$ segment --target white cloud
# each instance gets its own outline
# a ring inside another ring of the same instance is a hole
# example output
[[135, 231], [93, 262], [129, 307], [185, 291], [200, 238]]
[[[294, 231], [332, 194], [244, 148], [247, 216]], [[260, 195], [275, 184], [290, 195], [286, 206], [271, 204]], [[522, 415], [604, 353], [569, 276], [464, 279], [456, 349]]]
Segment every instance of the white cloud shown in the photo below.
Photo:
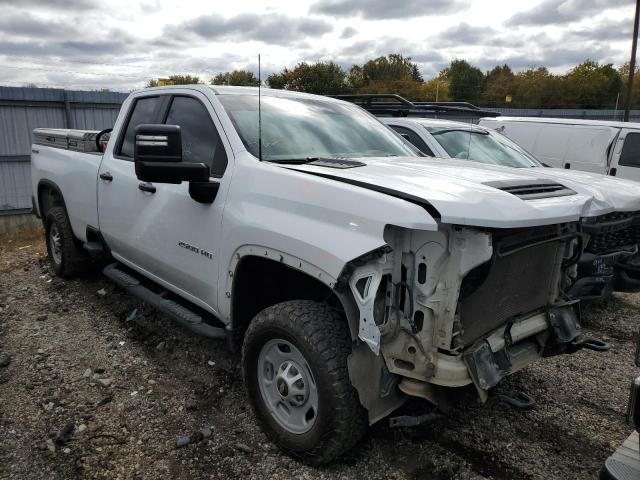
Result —
[[150, 78], [178, 73], [194, 74], [205, 80], [220, 72], [237, 68], [255, 68], [258, 53], [262, 54], [263, 73], [276, 71], [303, 61], [333, 60], [346, 67], [386, 53], [400, 53], [413, 57], [427, 79], [455, 58], [464, 58], [484, 69], [506, 61], [515, 69], [544, 65], [556, 72], [587, 58], [619, 65], [628, 58], [633, 7], [631, 0], [495, 0], [390, 2], [381, 0], [244, 0], [212, 3], [201, 0], [103, 0], [99, 5], [89, 0], [0, 0], [0, 84], [34, 83], [42, 85], [129, 90], [143, 85]]

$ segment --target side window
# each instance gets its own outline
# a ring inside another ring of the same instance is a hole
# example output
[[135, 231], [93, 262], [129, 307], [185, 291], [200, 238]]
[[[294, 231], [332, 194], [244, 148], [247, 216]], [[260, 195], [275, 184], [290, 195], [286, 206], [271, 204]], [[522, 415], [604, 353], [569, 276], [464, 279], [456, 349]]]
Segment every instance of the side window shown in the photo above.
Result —
[[625, 139], [618, 163], [623, 166], [640, 167], [640, 133], [628, 133]]
[[208, 112], [202, 103], [196, 99], [191, 97], [176, 96], [173, 100], [165, 123], [169, 125], [180, 125], [183, 148], [183, 162], [204, 163], [210, 167], [210, 171], [213, 176], [221, 176], [225, 171], [227, 164], [227, 158], [224, 146]]
[[412, 130], [408, 128], [394, 125], [389, 126], [417, 148], [423, 153], [433, 158], [434, 154], [430, 148], [426, 144], [419, 135]]
[[119, 153], [121, 156], [133, 158], [134, 153], [135, 127], [140, 124], [155, 123], [157, 111], [160, 101], [160, 97], [149, 97], [145, 98], [140, 98], [136, 100], [131, 113]]

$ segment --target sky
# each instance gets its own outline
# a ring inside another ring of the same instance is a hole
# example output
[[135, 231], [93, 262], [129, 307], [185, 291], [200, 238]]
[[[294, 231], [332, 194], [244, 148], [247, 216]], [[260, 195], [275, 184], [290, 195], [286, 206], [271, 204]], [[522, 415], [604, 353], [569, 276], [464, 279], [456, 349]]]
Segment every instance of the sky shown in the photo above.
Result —
[[631, 0], [263, 0], [207, 1], [113, 0], [0, 0], [0, 85], [19, 86], [30, 84], [45, 87], [126, 91], [143, 87], [148, 79], [188, 73], [209, 81], [215, 74], [236, 69], [249, 69], [257, 73], [257, 55], [261, 54], [262, 77], [301, 62], [333, 61], [346, 68], [387, 53], [401, 53], [417, 63], [424, 78], [430, 79], [454, 59], [465, 59], [484, 70], [506, 63], [516, 70], [544, 66], [560, 74], [586, 58], [619, 66], [629, 60], [635, 2]]

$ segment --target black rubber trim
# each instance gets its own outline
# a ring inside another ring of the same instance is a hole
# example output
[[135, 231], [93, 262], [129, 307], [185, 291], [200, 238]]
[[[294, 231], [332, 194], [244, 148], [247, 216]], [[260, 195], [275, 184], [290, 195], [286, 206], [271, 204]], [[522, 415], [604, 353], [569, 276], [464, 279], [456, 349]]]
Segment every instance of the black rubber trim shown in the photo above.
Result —
[[41, 187], [45, 186], [50, 188], [58, 194], [62, 202], [62, 206], [63, 206], [66, 213], [67, 211], [66, 204], [61, 190], [59, 186], [54, 182], [47, 179], [41, 179], [38, 184], [37, 195], [38, 193], [37, 204], [40, 211], [40, 216], [45, 219], [46, 213], [42, 211], [42, 199], [40, 196]]
[[435, 219], [441, 219], [441, 215], [435, 207], [427, 201], [423, 199], [410, 194], [381, 186], [360, 181], [317, 172], [299, 169], [290, 169], [300, 172], [322, 177], [356, 186], [381, 193], [413, 203], [423, 208]]

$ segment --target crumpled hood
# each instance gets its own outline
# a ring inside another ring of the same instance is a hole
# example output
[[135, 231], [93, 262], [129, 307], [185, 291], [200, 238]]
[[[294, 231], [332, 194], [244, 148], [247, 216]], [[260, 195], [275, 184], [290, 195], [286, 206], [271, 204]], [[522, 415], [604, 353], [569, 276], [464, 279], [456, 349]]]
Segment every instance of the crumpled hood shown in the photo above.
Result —
[[518, 169], [480, 164], [462, 160], [406, 157], [358, 158], [365, 166], [345, 169], [316, 166], [312, 164], [285, 166], [289, 168], [323, 176], [336, 180], [355, 183], [362, 187], [372, 186], [372, 189], [403, 193], [427, 202], [437, 210], [443, 223], [500, 228], [516, 228], [575, 221], [579, 220], [588, 209], [593, 194], [575, 190], [576, 194], [528, 200], [487, 184], [495, 183], [526, 186], [552, 182], [549, 177], [535, 175], [539, 169]]
[[640, 211], [640, 183], [610, 176], [589, 172], [565, 169], [540, 167], [532, 169], [536, 176], [549, 178], [569, 187], [578, 192], [592, 196], [588, 211], [583, 212], [584, 217], [596, 216], [616, 211]]

